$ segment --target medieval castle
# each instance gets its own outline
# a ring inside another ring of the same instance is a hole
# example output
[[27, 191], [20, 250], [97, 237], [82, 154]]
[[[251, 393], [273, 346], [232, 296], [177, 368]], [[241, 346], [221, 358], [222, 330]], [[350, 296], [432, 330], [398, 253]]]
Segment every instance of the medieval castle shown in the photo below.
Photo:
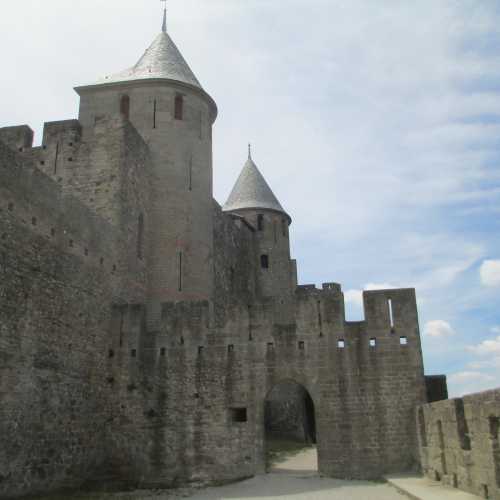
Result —
[[164, 27], [134, 67], [76, 90], [81, 99], [78, 120], [45, 123], [41, 147], [33, 147], [33, 131], [27, 126], [0, 128], [0, 496], [10, 497], [74, 487], [98, 480], [163, 487], [190, 481], [230, 481], [265, 471], [265, 413], [279, 413], [280, 387], [314, 407], [315, 421], [305, 432], [318, 446], [319, 473], [341, 478], [378, 478], [386, 473], [414, 470], [421, 461], [415, 411], [429, 399], [446, 399], [443, 378], [424, 378], [415, 292], [411, 289], [364, 292], [365, 322], [346, 322], [342, 289], [337, 283], [325, 283], [322, 288], [297, 284], [296, 262], [290, 257], [289, 231], [292, 221], [249, 156], [228, 200], [222, 208], [212, 197], [212, 127], [217, 115], [217, 105], [200, 84]]

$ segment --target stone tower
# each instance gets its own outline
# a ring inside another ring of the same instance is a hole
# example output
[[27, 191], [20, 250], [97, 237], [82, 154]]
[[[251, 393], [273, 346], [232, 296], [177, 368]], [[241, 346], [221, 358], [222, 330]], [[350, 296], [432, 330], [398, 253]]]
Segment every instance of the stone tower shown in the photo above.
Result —
[[249, 149], [248, 159], [226, 203], [223, 208], [224, 212], [231, 213], [242, 217], [256, 229], [257, 254], [256, 262], [259, 290], [263, 296], [289, 296], [295, 289], [297, 284], [296, 271], [296, 263], [290, 259], [289, 225], [291, 224], [291, 218], [282, 207], [253, 160]]
[[213, 291], [213, 248], [212, 127], [217, 115], [217, 107], [214, 101], [204, 90], [167, 32], [165, 18], [163, 29], [134, 67], [89, 85], [75, 88], [80, 97], [79, 120], [83, 128], [83, 137], [96, 133], [98, 121], [110, 119], [129, 120], [150, 148], [152, 159], [152, 188], [150, 199], [149, 216], [144, 215], [138, 222], [139, 230], [148, 234], [149, 247], [143, 250], [148, 263], [148, 305], [150, 322], [155, 323], [159, 316], [161, 302], [184, 300], [211, 300]]

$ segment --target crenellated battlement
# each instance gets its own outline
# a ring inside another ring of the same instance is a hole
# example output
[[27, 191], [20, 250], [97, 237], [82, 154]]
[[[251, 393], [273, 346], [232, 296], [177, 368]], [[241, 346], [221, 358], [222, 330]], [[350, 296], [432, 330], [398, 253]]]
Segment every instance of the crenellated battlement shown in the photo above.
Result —
[[0, 142], [2, 142], [14, 151], [22, 152], [33, 147], [34, 134], [33, 130], [27, 125], [19, 125], [21, 126], [0, 127]]

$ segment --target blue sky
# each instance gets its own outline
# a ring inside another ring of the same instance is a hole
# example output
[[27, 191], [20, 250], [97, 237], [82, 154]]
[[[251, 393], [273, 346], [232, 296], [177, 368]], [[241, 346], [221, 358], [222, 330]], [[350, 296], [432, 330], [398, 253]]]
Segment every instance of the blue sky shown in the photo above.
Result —
[[[214, 131], [215, 197], [224, 202], [246, 158], [246, 143], [253, 142], [254, 159], [293, 220], [292, 241], [301, 283], [342, 282], [350, 320], [362, 318], [360, 291], [365, 288], [417, 287], [426, 373], [447, 373], [452, 396], [500, 385], [500, 6], [497, 0], [418, 0], [311, 0], [307, 2], [295, 0], [169, 0], [169, 31], [205, 88], [217, 101], [220, 113]], [[161, 4], [155, 0], [87, 0], [83, 2], [25, 0], [4, 5], [0, 22], [0, 44], [4, 47], [0, 88], [1, 125], [28, 123], [40, 135], [42, 122], [76, 117], [78, 101], [72, 87], [133, 65], [161, 27]]]

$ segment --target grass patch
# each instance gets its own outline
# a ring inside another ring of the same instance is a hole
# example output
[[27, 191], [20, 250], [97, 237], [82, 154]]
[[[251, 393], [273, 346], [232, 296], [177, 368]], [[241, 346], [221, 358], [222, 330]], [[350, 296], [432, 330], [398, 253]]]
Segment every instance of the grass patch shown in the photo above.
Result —
[[282, 462], [304, 451], [315, 447], [315, 445], [313, 444], [290, 440], [272, 439], [268, 439], [266, 442], [266, 467], [269, 468]]

